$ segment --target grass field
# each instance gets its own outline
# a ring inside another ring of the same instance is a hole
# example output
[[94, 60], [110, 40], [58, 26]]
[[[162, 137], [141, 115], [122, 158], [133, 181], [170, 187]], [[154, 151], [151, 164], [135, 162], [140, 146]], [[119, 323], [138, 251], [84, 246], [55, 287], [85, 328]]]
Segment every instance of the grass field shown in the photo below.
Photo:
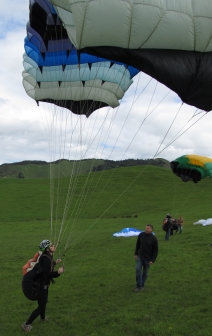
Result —
[[[73, 220], [77, 214], [77, 222], [73, 229], [70, 246], [64, 254], [65, 272], [50, 289], [49, 300], [47, 307], [47, 315], [51, 320], [47, 323], [42, 325], [38, 319], [33, 324], [32, 335], [75, 336], [122, 336], [126, 335], [159, 336], [173, 335], [178, 336], [212, 336], [211, 309], [212, 303], [211, 276], [211, 241], [212, 227], [193, 226], [193, 222], [199, 219], [212, 217], [211, 210], [211, 183], [209, 179], [202, 181], [196, 185], [192, 183], [184, 183], [171, 174], [170, 170], [156, 167], [143, 168], [137, 167], [105, 172], [102, 176], [98, 173], [93, 174], [91, 187], [86, 186], [88, 192], [80, 214], [72, 212], [80, 198], [80, 191], [85, 184], [87, 176], [80, 176], [77, 181], [74, 200], [69, 211], [69, 217], [72, 215], [67, 231], [55, 256], [63, 251]], [[21, 270], [27, 259], [33, 256], [40, 241], [50, 236], [49, 207], [49, 180], [18, 180], [0, 179], [0, 213], [1, 275], [0, 336], [16, 336], [23, 334], [21, 326], [36, 305], [25, 298], [21, 290]], [[159, 253], [156, 263], [151, 266], [145, 290], [138, 293], [133, 292], [135, 285], [135, 268], [134, 253], [136, 237], [124, 238], [114, 238], [111, 234], [127, 227], [144, 228], [147, 223], [152, 223], [159, 242]], [[165, 241], [161, 223], [167, 212], [171, 212], [173, 216], [183, 215], [185, 219], [183, 234], [171, 236], [170, 241]], [[64, 179], [60, 187], [61, 196], [65, 192], [67, 183]]]

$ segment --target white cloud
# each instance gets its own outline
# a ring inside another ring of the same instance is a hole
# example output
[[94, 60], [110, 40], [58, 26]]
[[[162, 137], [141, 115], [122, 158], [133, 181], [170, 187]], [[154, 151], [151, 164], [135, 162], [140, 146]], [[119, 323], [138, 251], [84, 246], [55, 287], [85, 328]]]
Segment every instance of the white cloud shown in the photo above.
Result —
[[18, 2], [15, 0], [10, 0], [10, 2], [4, 0], [0, 0], [0, 9], [1, 7], [0, 16], [0, 38], [4, 38], [4, 37], [8, 31], [10, 31], [14, 32], [26, 26], [26, 22], [28, 21], [29, 15], [29, 1], [27, 0], [22, 0]]

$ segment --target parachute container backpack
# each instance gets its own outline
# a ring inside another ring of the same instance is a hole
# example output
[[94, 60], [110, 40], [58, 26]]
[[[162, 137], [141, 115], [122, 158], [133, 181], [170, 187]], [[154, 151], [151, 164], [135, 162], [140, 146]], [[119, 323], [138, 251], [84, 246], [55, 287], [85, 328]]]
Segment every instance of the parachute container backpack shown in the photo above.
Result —
[[24, 294], [26, 297], [27, 298], [32, 301], [36, 301], [38, 296], [38, 292], [40, 288], [41, 284], [38, 280], [42, 272], [42, 268], [40, 264], [41, 263], [37, 263], [32, 270], [31, 270], [24, 275], [22, 279], [22, 290]]

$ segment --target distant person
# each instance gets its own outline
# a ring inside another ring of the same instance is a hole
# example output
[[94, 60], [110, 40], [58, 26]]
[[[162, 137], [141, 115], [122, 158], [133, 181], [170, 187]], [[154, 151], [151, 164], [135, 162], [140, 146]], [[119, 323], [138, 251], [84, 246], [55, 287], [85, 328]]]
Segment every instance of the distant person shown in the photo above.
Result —
[[37, 303], [38, 301], [38, 306], [31, 314], [27, 321], [23, 323], [22, 327], [26, 332], [30, 332], [32, 328], [32, 324], [35, 319], [40, 315], [41, 322], [47, 320], [45, 313], [46, 309], [46, 305], [48, 300], [48, 289], [50, 285], [54, 278], [60, 277], [60, 274], [64, 272], [64, 268], [60, 267], [57, 271], [54, 271], [54, 266], [62, 260], [58, 259], [54, 263], [53, 259], [53, 254], [56, 249], [54, 245], [48, 240], [43, 240], [39, 246], [40, 250], [43, 252], [39, 259], [39, 263], [41, 267], [42, 271], [39, 276], [36, 280], [40, 285], [38, 292]]
[[169, 240], [171, 232], [171, 228], [173, 223], [172, 222], [172, 216], [168, 213], [164, 219], [163, 218], [162, 229], [166, 232], [165, 236], [165, 240]]
[[135, 257], [136, 263], [136, 287], [133, 291], [138, 292], [144, 289], [146, 278], [147, 280], [149, 268], [155, 261], [157, 257], [158, 251], [158, 242], [157, 238], [153, 235], [152, 230], [153, 232], [153, 225], [149, 224], [147, 226], [146, 224], [145, 232], [141, 232], [138, 236], [136, 245], [134, 259]]
[[180, 216], [177, 220], [178, 226], [179, 226], [180, 234], [182, 232], [184, 220], [181, 214]]

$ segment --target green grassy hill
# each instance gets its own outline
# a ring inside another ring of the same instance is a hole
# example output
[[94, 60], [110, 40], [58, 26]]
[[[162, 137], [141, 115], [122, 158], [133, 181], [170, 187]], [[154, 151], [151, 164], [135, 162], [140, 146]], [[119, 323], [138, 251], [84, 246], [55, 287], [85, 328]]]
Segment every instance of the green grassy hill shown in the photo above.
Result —
[[72, 178], [50, 179], [0, 179], [0, 221], [46, 220], [50, 220], [50, 196], [54, 205], [54, 215], [58, 218], [62, 218], [67, 197], [69, 195], [69, 208], [66, 217], [91, 218], [95, 219], [101, 216], [105, 218], [115, 217], [120, 218], [137, 215], [142, 217], [145, 214], [149, 214], [150, 219], [157, 217], [161, 219], [167, 212], [171, 212], [173, 216], [184, 214], [190, 218], [211, 217], [211, 211], [210, 207], [211, 185], [212, 181], [208, 179], [203, 180], [197, 184], [190, 182], [184, 183], [172, 173], [170, 169], [151, 166], [120, 168], [107, 171], [93, 173], [76, 176]]
[[6, 164], [0, 165], [0, 178], [26, 178], [30, 179], [43, 178], [49, 178], [50, 174], [54, 176], [64, 177], [67, 176], [84, 174], [90, 171], [94, 167], [105, 162], [102, 160], [90, 159], [88, 160], [77, 161], [65, 160], [61, 160], [51, 163], [51, 164], [44, 161], [25, 161], [18, 163]]
[[130, 159], [119, 161], [106, 160], [96, 159], [88, 159], [75, 161], [62, 159], [51, 163], [47, 163], [46, 161], [24, 161], [16, 163], [6, 164], [0, 165], [0, 178], [25, 178], [29, 179], [44, 178], [49, 178], [50, 176], [59, 177], [66, 177], [75, 176], [88, 173], [92, 171], [95, 172], [98, 170], [101, 170], [132, 166], [151, 165], [151, 164], [167, 168], [171, 168], [168, 160], [162, 159], [157, 159], [153, 160], [147, 159], [148, 160], [136, 159], [138, 160]]

